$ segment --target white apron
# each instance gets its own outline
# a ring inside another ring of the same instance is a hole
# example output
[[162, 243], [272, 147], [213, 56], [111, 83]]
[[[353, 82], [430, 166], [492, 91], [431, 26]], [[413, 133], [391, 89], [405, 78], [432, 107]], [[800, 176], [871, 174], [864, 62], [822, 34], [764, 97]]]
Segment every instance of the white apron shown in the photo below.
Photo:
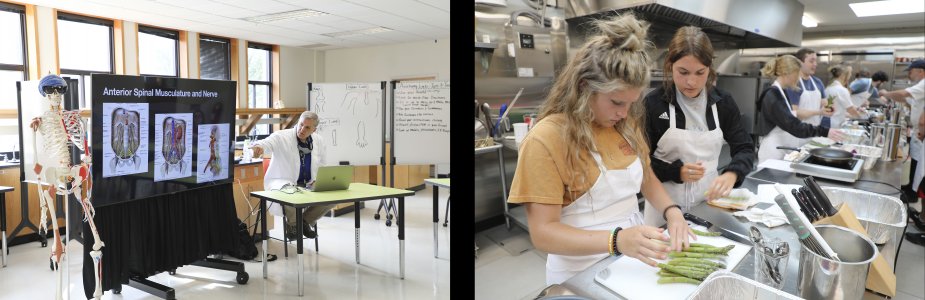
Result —
[[[821, 89], [810, 76], [810, 79], [815, 89], [814, 91], [807, 91], [802, 79], [798, 79], [802, 89], [803, 89], [800, 97], [799, 108], [806, 110], [820, 110], [822, 103]], [[822, 115], [816, 115], [803, 120], [804, 123], [808, 123], [815, 126], [821, 125]]]
[[[577, 228], [587, 230], [612, 230], [616, 227], [628, 228], [642, 224], [636, 194], [640, 191], [643, 178], [643, 168], [638, 156], [626, 169], [606, 170], [598, 153], [590, 152], [601, 171], [601, 175], [590, 189], [575, 201], [562, 209], [561, 223]], [[558, 284], [563, 282], [589, 267], [610, 254], [604, 253], [595, 255], [575, 256], [548, 254], [546, 269], [546, 285]]]
[[[777, 149], [778, 146], [783, 146], [795, 148], [799, 147], [805, 144], [801, 138], [798, 138], [783, 130], [779, 126], [775, 126], [769, 133], [769, 134], [763, 137], [760, 143], [758, 154], [758, 161], [756, 165], [759, 165], [763, 162], [769, 159], [782, 159], [785, 153], [783, 150]], [[779, 83], [776, 81], [771, 85], [778, 89], [787, 105], [789, 109], [790, 103], [785, 94], [781, 88]], [[795, 116], [795, 112], [791, 110], [791, 113]]]
[[[674, 203], [679, 204], [684, 212], [705, 200], [705, 193], [714, 179], [718, 176], [717, 167], [719, 158], [724, 140], [718, 117], [716, 104], [712, 104], [713, 117], [716, 128], [706, 132], [678, 129], [676, 125], [675, 105], [669, 104], [669, 120], [670, 126], [658, 143], [654, 154], [655, 158], [669, 163], [678, 160], [687, 163], [702, 161], [706, 173], [699, 181], [691, 183], [662, 182], [663, 186]], [[646, 225], [659, 227], [666, 222], [661, 213], [646, 200], [644, 212], [644, 220]]]

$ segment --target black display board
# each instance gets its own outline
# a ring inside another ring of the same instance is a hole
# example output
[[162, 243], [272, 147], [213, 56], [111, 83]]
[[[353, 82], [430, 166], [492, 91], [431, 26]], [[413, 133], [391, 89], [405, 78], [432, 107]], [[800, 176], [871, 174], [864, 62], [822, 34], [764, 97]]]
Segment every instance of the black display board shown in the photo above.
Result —
[[[94, 74], [92, 78], [92, 177], [93, 181], [92, 194], [94, 206], [98, 207], [219, 184], [233, 182], [233, 148], [236, 92], [236, 83], [232, 81], [185, 79], [168, 77]], [[208, 167], [203, 167], [201, 159], [212, 162]], [[210, 160], [214, 156], [219, 160]]]

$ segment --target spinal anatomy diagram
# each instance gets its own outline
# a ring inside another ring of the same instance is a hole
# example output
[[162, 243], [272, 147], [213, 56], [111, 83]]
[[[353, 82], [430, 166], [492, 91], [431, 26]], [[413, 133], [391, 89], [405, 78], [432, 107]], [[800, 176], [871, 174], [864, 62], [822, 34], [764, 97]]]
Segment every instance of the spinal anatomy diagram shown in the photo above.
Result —
[[156, 114], [155, 119], [156, 124], [155, 131], [155, 140], [157, 152], [155, 163], [155, 181], [191, 176], [191, 154], [190, 152], [192, 143], [190, 135], [192, 134], [192, 114]]
[[230, 147], [229, 138], [229, 124], [224, 123], [222, 124], [201, 124], [197, 126], [198, 137], [197, 138], [197, 183], [205, 182], [224, 179], [228, 178], [227, 162]]
[[104, 168], [104, 177], [108, 177], [147, 172], [148, 164], [148, 103], [104, 103], [103, 132], [104, 150], [104, 162], [108, 164]]

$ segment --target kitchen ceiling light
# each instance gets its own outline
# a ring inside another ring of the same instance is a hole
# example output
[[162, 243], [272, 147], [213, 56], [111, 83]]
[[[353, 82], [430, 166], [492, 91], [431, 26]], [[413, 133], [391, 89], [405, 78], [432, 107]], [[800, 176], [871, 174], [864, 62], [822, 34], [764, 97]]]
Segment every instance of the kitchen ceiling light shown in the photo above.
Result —
[[805, 27], [817, 27], [818, 25], [818, 21], [814, 19], [814, 18], [806, 14], [805, 13], [802, 17], [802, 25]]
[[322, 12], [309, 9], [301, 9], [303, 10], [298, 10], [278, 13], [263, 15], [252, 17], [243, 18], [243, 20], [250, 22], [259, 23], [265, 23], [293, 19], [303, 18], [315, 16], [326, 15], [327, 13]]
[[378, 33], [391, 31], [393, 30], [388, 28], [382, 27], [377, 27], [373, 28], [359, 30], [347, 31], [321, 34], [327, 36], [334, 38], [353, 36], [360, 35], [365, 35]]
[[850, 3], [849, 5], [857, 17], [863, 17], [889, 15], [917, 13], [925, 12], [925, 8], [920, 0], [887, 0], [883, 1], [877, 1], [857, 3]]

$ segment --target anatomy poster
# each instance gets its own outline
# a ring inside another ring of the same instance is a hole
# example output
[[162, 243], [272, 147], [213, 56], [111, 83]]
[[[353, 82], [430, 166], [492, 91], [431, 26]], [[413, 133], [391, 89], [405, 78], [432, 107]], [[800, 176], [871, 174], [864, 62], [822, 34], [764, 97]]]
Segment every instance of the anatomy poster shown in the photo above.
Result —
[[189, 113], [183, 113], [179, 114], [155, 114], [155, 147], [154, 182], [191, 176], [192, 162], [192, 125], [193, 114]]
[[103, 139], [103, 177], [109, 177], [140, 173], [146, 173], [148, 169], [148, 134], [149, 122], [148, 117], [149, 107], [147, 103], [103, 103], [103, 126], [102, 131]]
[[224, 179], [228, 178], [228, 173], [226, 161], [229, 157], [229, 124], [204, 124], [198, 125], [197, 154], [197, 183], [200, 183]]

